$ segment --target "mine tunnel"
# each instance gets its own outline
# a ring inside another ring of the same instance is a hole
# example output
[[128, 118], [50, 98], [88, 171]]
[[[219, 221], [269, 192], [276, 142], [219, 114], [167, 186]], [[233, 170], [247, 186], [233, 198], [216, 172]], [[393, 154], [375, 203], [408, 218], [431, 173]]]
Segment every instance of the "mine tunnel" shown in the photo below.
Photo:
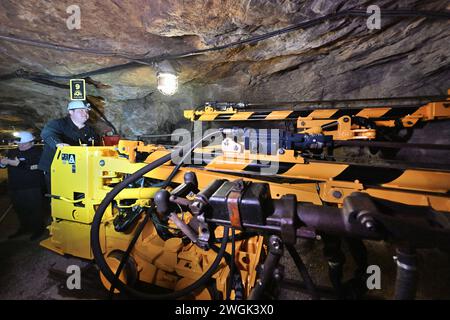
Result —
[[348, 1], [340, 0], [266, 1], [163, 1], [47, 1], [1, 0], [0, 11], [0, 300], [189, 300], [179, 311], [188, 315], [196, 300], [229, 301], [265, 300], [273, 308], [281, 300], [450, 300], [450, 14], [449, 1]]

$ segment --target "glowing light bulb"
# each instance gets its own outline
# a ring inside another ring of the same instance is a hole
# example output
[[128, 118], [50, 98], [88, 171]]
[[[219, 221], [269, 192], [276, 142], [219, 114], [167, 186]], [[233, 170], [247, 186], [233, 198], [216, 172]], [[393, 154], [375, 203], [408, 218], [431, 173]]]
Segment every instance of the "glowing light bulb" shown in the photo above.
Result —
[[159, 72], [157, 75], [157, 88], [162, 94], [167, 95], [171, 95], [175, 94], [178, 88], [178, 78], [175, 74], [164, 72]]

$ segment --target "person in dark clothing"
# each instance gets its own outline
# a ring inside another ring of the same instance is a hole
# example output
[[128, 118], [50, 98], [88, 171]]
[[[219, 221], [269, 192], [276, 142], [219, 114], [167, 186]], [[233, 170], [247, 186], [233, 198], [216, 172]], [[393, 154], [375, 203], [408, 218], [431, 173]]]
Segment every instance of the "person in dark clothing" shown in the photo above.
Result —
[[50, 183], [50, 169], [57, 147], [83, 145], [99, 145], [100, 138], [93, 128], [86, 123], [89, 118], [89, 104], [87, 104], [82, 101], [71, 101], [68, 105], [68, 116], [62, 118], [49, 121], [43, 129], [41, 133], [41, 136], [44, 142], [44, 150], [39, 165], [39, 169], [43, 171], [47, 188], [47, 192], [51, 194]]
[[6, 158], [0, 159], [0, 166], [3, 168], [7, 167], [8, 171], [8, 187], [13, 206], [18, 216], [20, 227], [15, 233], [8, 237], [12, 239], [28, 233], [32, 233], [30, 240], [35, 240], [41, 237], [45, 231], [45, 224], [42, 210], [43, 202], [43, 177], [42, 173], [38, 168], [38, 163], [41, 157], [42, 149], [34, 145], [34, 138], [31, 133], [23, 131], [18, 133], [20, 140], [18, 143], [18, 148], [9, 150]]

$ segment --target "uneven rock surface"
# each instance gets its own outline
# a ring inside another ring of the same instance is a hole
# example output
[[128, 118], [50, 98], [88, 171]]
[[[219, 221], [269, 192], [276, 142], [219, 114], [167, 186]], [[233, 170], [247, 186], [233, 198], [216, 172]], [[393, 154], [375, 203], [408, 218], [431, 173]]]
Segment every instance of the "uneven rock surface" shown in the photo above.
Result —
[[[140, 65], [110, 73], [91, 75], [87, 94], [103, 99], [102, 107], [106, 116], [124, 136], [131, 137], [148, 133], [169, 132], [178, 127], [186, 125], [181, 110], [194, 107], [205, 101], [239, 101], [256, 102], [321, 99], [445, 94], [450, 84], [450, 26], [448, 20], [434, 20], [426, 18], [394, 18], [381, 16], [381, 30], [368, 30], [365, 18], [353, 17], [331, 20], [310, 28], [287, 33], [255, 44], [240, 46], [180, 59], [172, 62], [180, 78], [180, 89], [173, 97], [163, 96], [156, 88], [156, 68], [151, 65]], [[31, 128], [38, 132], [48, 120], [63, 115], [69, 96], [69, 90], [18, 78], [5, 80], [1, 77], [21, 69], [46, 75], [69, 76], [102, 68], [131, 62], [133, 58], [141, 59], [166, 54], [174, 54], [223, 45], [276, 30], [331, 13], [351, 9], [365, 9], [373, 3], [384, 9], [450, 10], [450, 6], [446, 0], [415, 1], [275, 0], [213, 0], [79, 1], [81, 24], [79, 29], [69, 30], [65, 22], [72, 14], [65, 11], [74, 1], [46, 1], [2, 0], [0, 4], [0, 82], [0, 129], [4, 131], [20, 128]], [[20, 43], [10, 38], [33, 40], [58, 45], [60, 50]], [[68, 81], [52, 78], [55, 83], [67, 85]], [[82, 49], [86, 52], [67, 51], [67, 47]], [[102, 131], [108, 127], [101, 125]]]

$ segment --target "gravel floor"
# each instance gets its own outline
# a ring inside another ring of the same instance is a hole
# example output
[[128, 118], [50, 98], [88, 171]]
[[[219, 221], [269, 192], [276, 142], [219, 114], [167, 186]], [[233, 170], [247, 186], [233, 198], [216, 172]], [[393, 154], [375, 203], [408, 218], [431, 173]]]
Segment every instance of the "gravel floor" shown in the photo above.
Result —
[[[0, 300], [8, 299], [19, 300], [23, 299], [50, 300], [79, 299], [107, 299], [107, 293], [100, 284], [95, 266], [86, 261], [73, 257], [59, 255], [39, 246], [39, 241], [30, 242], [27, 235], [15, 240], [7, 240], [7, 236], [15, 231], [17, 224], [17, 219], [13, 210], [7, 216], [0, 225]], [[420, 251], [419, 262], [421, 267], [419, 275], [419, 286], [417, 294], [417, 299], [450, 299], [450, 259], [448, 255], [436, 250]], [[371, 290], [366, 298], [377, 299], [391, 299], [394, 293], [395, 267], [392, 258], [395, 249], [388, 244], [376, 242], [366, 242], [369, 253], [369, 264], [377, 264], [381, 269], [381, 290]], [[304, 261], [310, 272], [311, 276], [318, 286], [330, 287], [327, 263], [322, 254], [322, 242], [301, 240], [296, 244], [296, 248], [302, 255]], [[82, 271], [81, 290], [68, 290], [65, 283], [69, 274], [65, 273], [69, 265], [79, 265]], [[284, 267], [285, 279], [294, 280], [301, 279], [298, 272], [286, 250], [281, 262]], [[279, 293], [279, 299], [286, 300], [309, 299], [308, 295], [294, 291], [283, 285]], [[0, 197], [0, 217], [10, 205], [8, 196], [4, 195]], [[353, 261], [347, 254], [347, 263], [344, 272], [346, 280], [352, 276]], [[332, 295], [325, 295], [324, 299], [333, 299]]]

